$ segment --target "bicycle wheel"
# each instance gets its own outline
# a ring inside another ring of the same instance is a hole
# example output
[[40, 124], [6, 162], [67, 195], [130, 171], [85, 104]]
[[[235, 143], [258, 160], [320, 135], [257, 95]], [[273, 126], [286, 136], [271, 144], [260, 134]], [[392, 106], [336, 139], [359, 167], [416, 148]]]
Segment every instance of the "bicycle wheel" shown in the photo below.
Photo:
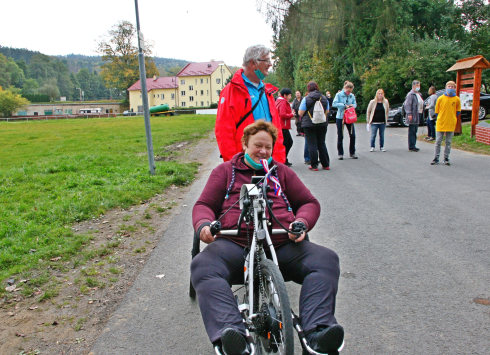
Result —
[[254, 294], [254, 304], [256, 308], [255, 312], [259, 315], [253, 319], [255, 330], [254, 342], [259, 354], [265, 353], [267, 354], [294, 355], [294, 339], [292, 319], [290, 304], [283, 278], [278, 267], [274, 264], [272, 260], [267, 259], [260, 262], [262, 283], [264, 290], [260, 293], [259, 280], [259, 273], [256, 267], [255, 271]]

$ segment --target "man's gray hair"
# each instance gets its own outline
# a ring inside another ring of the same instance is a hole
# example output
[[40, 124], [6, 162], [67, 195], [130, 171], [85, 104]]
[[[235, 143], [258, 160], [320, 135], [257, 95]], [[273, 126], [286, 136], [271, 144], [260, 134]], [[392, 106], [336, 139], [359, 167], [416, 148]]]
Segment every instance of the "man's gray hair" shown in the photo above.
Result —
[[413, 87], [420, 84], [420, 81], [416, 80], [415, 79], [412, 83], [412, 87]]
[[256, 61], [262, 57], [269, 54], [271, 50], [263, 45], [254, 45], [252, 46], [247, 48], [245, 53], [244, 55], [243, 62], [242, 66], [245, 67], [252, 61]]

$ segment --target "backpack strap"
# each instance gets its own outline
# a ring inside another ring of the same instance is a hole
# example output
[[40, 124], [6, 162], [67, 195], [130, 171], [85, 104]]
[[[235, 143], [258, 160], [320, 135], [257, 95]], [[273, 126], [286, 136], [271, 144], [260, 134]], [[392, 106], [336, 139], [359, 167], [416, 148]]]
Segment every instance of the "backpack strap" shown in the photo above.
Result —
[[259, 97], [257, 102], [255, 103], [250, 111], [242, 117], [240, 121], [236, 124], [236, 129], [238, 129], [248, 116], [253, 112], [260, 102], [265, 90], [264, 86], [260, 91]]

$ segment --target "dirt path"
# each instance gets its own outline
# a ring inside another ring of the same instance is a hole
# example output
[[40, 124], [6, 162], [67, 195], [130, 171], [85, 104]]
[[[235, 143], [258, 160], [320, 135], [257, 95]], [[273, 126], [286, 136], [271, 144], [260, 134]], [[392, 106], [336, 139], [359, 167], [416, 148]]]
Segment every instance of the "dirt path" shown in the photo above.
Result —
[[[190, 187], [171, 187], [149, 200], [125, 210], [111, 210], [101, 217], [72, 226], [76, 234], [91, 233], [93, 237], [84, 250], [93, 252], [89, 259], [79, 258], [63, 262], [63, 256], [57, 260], [46, 261], [46, 270], [37, 270], [32, 277], [47, 277], [50, 281], [45, 284], [50, 293], [43, 288], [33, 288], [32, 294], [27, 294], [26, 289], [30, 289], [30, 280], [14, 279], [15, 290], [0, 300], [0, 355], [41, 354], [88, 354], [92, 346], [112, 314], [116, 309], [174, 216], [181, 210], [183, 198]], [[216, 146], [214, 132], [207, 138], [194, 143], [181, 142], [167, 148], [173, 153], [164, 160], [172, 160], [207, 163], [202, 159], [207, 159]], [[1, 286], [8, 287], [8, 283]]]

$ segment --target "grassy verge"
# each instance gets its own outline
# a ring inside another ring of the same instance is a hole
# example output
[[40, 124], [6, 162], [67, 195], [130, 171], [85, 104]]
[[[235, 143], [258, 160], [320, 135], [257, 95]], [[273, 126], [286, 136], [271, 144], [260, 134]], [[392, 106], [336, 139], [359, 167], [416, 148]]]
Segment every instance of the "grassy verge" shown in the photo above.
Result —
[[[143, 117], [125, 117], [82, 120], [37, 121], [13, 123], [0, 123], [0, 154], [2, 162], [0, 168], [0, 281], [13, 274], [41, 266], [46, 261], [61, 256], [66, 261], [78, 253], [90, 236], [75, 236], [71, 228], [72, 223], [99, 216], [111, 208], [120, 207], [124, 208], [150, 198], [171, 184], [184, 185], [192, 181], [198, 165], [167, 161], [156, 161], [156, 175], [149, 176]], [[152, 119], [152, 134], [155, 155], [164, 156], [168, 154], [164, 147], [179, 141], [192, 140], [205, 136], [214, 126], [215, 115], [187, 115]]]
[[[451, 144], [451, 148], [474, 152], [474, 153], [490, 155], [490, 146], [479, 142], [476, 142], [475, 137], [470, 138], [471, 129], [471, 125], [462, 125], [462, 134], [458, 136], [454, 136]], [[418, 137], [420, 141], [425, 141], [424, 136], [426, 135], [422, 135]], [[445, 146], [445, 141], [443, 141], [442, 145]], [[490, 120], [485, 121], [490, 123]], [[434, 142], [429, 143], [435, 143]]]

